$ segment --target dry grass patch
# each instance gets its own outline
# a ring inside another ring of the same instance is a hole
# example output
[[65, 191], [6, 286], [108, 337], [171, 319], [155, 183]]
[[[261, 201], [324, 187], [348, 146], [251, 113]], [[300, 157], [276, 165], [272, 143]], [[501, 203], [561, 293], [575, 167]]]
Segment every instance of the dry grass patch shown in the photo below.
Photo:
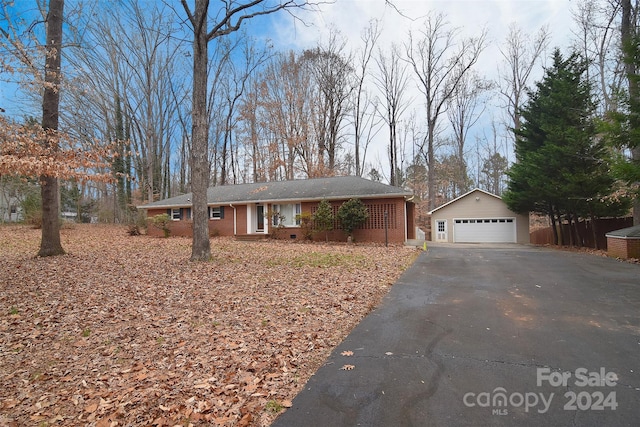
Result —
[[190, 238], [157, 239], [145, 236], [129, 237], [124, 227], [84, 225], [62, 230], [62, 239], [67, 255], [51, 258], [35, 258], [41, 232], [20, 226], [0, 226], [0, 371], [0, 425], [120, 426], [175, 425], [267, 425], [286, 407], [337, 344], [376, 305], [405, 268], [416, 258], [417, 250], [400, 247], [330, 245], [271, 242], [246, 243], [224, 238], [212, 239], [213, 261], [198, 263], [189, 262]]

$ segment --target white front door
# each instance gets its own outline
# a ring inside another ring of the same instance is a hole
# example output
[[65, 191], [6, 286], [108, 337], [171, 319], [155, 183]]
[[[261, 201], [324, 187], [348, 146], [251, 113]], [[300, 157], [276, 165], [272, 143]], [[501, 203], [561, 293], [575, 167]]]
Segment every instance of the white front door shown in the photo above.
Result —
[[447, 221], [445, 220], [437, 220], [436, 223], [436, 237], [435, 241], [438, 242], [447, 242], [448, 240], [447, 229]]

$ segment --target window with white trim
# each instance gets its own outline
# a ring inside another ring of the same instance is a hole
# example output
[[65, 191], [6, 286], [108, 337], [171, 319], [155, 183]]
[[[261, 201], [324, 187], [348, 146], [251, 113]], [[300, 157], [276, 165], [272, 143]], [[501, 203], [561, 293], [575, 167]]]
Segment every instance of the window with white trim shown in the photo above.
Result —
[[300, 225], [300, 221], [297, 215], [301, 214], [301, 204], [300, 203], [296, 204], [276, 204], [272, 205], [272, 209], [274, 214], [272, 217], [272, 225], [275, 226], [294, 227]]
[[209, 210], [209, 218], [213, 220], [219, 219], [223, 219], [224, 217], [224, 207], [222, 206], [218, 206], [214, 207], [210, 207]]
[[172, 208], [171, 211], [171, 218], [173, 221], [177, 221], [181, 220], [181, 209], [179, 208]]

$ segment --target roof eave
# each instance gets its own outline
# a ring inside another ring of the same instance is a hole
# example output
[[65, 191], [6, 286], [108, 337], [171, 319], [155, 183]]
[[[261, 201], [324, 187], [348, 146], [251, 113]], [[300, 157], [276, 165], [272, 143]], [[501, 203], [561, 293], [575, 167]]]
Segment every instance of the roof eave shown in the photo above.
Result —
[[610, 238], [612, 238], [624, 240], [640, 240], [640, 236], [623, 236], [612, 234], [605, 234], [605, 237]]
[[431, 215], [435, 212], [471, 194], [477, 191], [478, 191], [492, 197], [502, 200], [500, 196], [494, 194], [476, 187], [477, 188], [475, 188], [460, 196], [428, 212], [429, 215]]
[[[350, 195], [304, 198], [279, 198], [248, 200], [240, 200], [230, 201], [208, 202], [207, 205], [237, 205], [253, 203], [266, 203], [289, 202], [315, 202], [323, 200], [328, 200], [332, 201], [337, 200], [343, 200], [355, 198], [365, 199], [382, 198], [404, 198], [413, 196], [413, 194], [409, 192], [402, 193], [383, 194], [361, 195]], [[152, 205], [150, 204], [137, 206], [137, 209], [149, 210], [150, 209], [164, 209], [190, 207], [193, 204], [177, 203], [173, 204]]]

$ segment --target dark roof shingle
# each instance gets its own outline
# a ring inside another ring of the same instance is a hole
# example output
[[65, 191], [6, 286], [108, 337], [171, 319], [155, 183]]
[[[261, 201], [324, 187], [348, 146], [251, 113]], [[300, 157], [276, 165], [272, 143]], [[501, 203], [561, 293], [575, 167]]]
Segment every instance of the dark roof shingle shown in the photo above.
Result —
[[[260, 183], [240, 184], [212, 187], [208, 188], [208, 204], [222, 204], [288, 201], [307, 201], [357, 198], [390, 197], [407, 197], [413, 194], [401, 188], [388, 185], [353, 176], [334, 177], [284, 181], [276, 181]], [[189, 206], [191, 205], [191, 193], [178, 196], [139, 206], [141, 209]]]

